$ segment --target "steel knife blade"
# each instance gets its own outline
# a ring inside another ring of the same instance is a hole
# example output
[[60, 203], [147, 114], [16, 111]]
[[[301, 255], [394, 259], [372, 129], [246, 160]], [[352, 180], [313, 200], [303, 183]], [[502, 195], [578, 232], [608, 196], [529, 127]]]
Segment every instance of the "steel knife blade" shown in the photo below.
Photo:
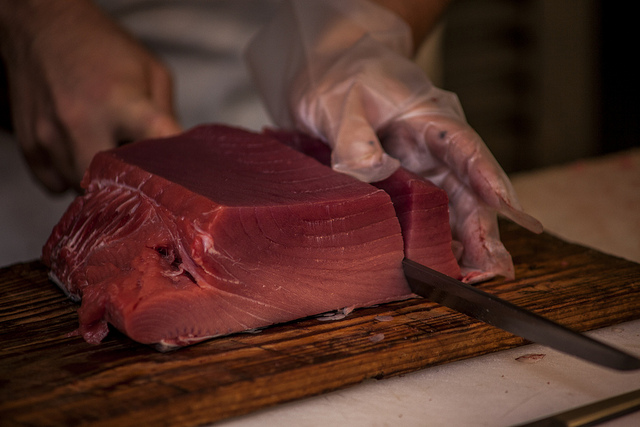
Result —
[[571, 329], [561, 325], [495, 296], [408, 259], [403, 259], [404, 273], [413, 293], [523, 338], [605, 367], [623, 371], [640, 369], [640, 359]]
[[560, 427], [564, 426], [571, 427], [582, 427], [593, 426], [640, 410], [640, 390], [636, 390], [578, 407], [540, 419], [515, 426], [513, 427]]

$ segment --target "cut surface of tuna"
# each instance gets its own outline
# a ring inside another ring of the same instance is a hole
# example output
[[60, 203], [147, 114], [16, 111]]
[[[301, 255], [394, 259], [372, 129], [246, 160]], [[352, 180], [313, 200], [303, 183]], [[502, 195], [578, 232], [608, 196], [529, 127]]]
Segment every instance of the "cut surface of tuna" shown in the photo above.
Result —
[[[404, 240], [405, 256], [414, 261], [457, 279], [462, 279], [462, 274], [452, 247], [452, 237], [449, 220], [448, 198], [445, 191], [420, 176], [401, 167], [385, 180], [373, 183], [372, 185], [384, 190], [390, 195], [400, 223]], [[331, 165], [331, 151], [328, 145], [320, 140], [301, 133], [270, 129], [265, 129], [264, 134], [270, 135], [295, 149], [312, 157], [327, 166]]]
[[137, 342], [165, 347], [183, 346], [214, 337], [279, 323], [347, 307], [359, 307], [412, 297], [402, 273], [403, 243], [400, 226], [390, 197], [382, 190], [336, 172], [271, 137], [227, 126], [205, 125], [171, 138], [142, 141], [101, 153], [95, 157], [82, 182], [86, 192], [72, 203], [43, 248], [43, 261], [50, 267], [52, 279], [75, 300], [80, 300], [78, 332], [89, 342], [98, 343], [107, 335], [109, 323]]

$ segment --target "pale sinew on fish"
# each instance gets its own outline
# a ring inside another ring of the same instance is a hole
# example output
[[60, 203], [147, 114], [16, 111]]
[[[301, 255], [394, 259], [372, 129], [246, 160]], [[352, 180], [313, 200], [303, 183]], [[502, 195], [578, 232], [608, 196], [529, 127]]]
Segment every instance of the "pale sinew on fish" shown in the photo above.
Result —
[[[74, 201], [54, 229], [43, 250], [43, 261], [51, 268], [51, 277], [73, 298], [82, 301], [79, 311], [79, 332], [88, 342], [99, 343], [107, 334], [109, 323], [136, 341], [162, 347], [183, 346], [206, 339], [348, 307], [370, 305], [412, 296], [402, 273], [401, 262], [404, 255], [401, 229], [391, 199], [384, 191], [339, 173], [271, 137], [225, 126], [206, 125], [172, 138], [142, 141], [96, 155], [84, 179], [85, 194]], [[431, 225], [448, 237], [449, 250], [451, 242], [448, 220], [434, 215]], [[439, 205], [441, 195], [433, 194], [433, 200]]]
[[[404, 241], [405, 257], [460, 280], [462, 274], [452, 250], [452, 236], [450, 228], [446, 225], [449, 221], [448, 197], [444, 191], [429, 181], [402, 167], [386, 179], [372, 184], [388, 193], [393, 203], [400, 223]], [[266, 129], [265, 133], [329, 166], [331, 165], [331, 151], [328, 145], [322, 141], [302, 133], [270, 129]]]

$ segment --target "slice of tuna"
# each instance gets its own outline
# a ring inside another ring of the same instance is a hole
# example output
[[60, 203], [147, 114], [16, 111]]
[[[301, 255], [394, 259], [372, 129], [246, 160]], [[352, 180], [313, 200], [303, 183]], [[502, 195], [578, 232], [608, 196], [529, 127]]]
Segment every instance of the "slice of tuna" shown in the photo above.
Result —
[[[420, 176], [401, 167], [387, 179], [371, 184], [386, 191], [391, 197], [402, 229], [406, 257], [457, 279], [462, 279], [462, 274], [452, 247], [452, 235], [449, 222], [448, 198], [446, 192]], [[328, 145], [320, 140], [301, 133], [270, 129], [265, 129], [264, 133], [273, 137], [328, 166], [331, 164], [331, 151]]]
[[391, 199], [384, 191], [334, 171], [270, 137], [230, 127], [210, 125], [196, 128], [177, 137], [142, 141], [96, 155], [84, 179], [85, 194], [74, 201], [54, 229], [43, 250], [43, 260], [50, 268], [52, 278], [73, 298], [80, 300], [78, 332], [89, 342], [98, 343], [107, 335], [109, 323], [136, 341], [164, 348], [191, 344], [206, 339], [348, 307], [366, 306], [412, 296], [402, 273], [403, 239]]

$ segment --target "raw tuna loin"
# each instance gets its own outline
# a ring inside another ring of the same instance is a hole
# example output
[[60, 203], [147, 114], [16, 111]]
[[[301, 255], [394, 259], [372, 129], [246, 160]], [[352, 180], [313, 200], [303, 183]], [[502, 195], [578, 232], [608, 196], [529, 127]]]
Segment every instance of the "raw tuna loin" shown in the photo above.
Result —
[[[420, 176], [401, 167], [387, 179], [371, 184], [389, 193], [401, 226], [404, 241], [405, 257], [455, 278], [462, 279], [461, 271], [452, 249], [452, 237], [449, 222], [448, 198], [446, 192]], [[330, 167], [331, 161], [331, 151], [328, 145], [320, 140], [301, 133], [267, 129], [265, 133]]]
[[188, 345], [206, 339], [348, 307], [364, 306], [412, 297], [402, 274], [401, 261], [404, 255], [401, 229], [391, 199], [384, 191], [334, 171], [271, 137], [224, 126], [206, 125], [172, 138], [142, 141], [96, 155], [84, 179], [85, 194], [74, 201], [54, 229], [43, 250], [43, 261], [50, 267], [52, 279], [73, 298], [82, 301], [79, 311], [80, 332], [87, 342], [98, 343], [107, 335], [109, 323], [136, 341], [164, 348]]

